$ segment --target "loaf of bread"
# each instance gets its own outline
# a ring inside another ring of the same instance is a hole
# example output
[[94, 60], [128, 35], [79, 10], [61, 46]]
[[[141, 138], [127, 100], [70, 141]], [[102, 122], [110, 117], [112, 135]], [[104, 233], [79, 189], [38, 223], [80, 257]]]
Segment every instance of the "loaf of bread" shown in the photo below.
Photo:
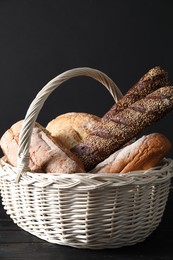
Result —
[[[69, 150], [53, 139], [48, 131], [40, 125], [41, 124], [36, 123], [31, 136], [30, 153], [29, 167], [32, 172], [36, 172], [65, 173], [73, 173], [84, 172], [84, 168], [82, 162], [73, 154]], [[22, 125], [22, 121], [18, 121], [20, 122], [15, 123], [12, 127], [5, 132], [0, 141], [1, 148], [8, 161], [11, 165], [16, 166], [17, 162], [17, 154], [20, 130]]]
[[170, 150], [172, 146], [168, 138], [161, 134], [157, 133], [153, 133], [151, 134], [142, 136], [141, 138], [135, 141], [135, 142], [124, 147], [115, 152], [102, 162], [97, 165], [91, 172], [94, 173], [127, 173], [132, 171], [141, 170], [147, 170], [159, 164], [166, 155]]
[[143, 98], [157, 89], [161, 87], [163, 87], [169, 85], [168, 74], [163, 69], [158, 66], [150, 70], [142, 77], [140, 79], [134, 86], [130, 88], [126, 94], [115, 104], [111, 107], [111, 108], [102, 118], [103, 122], [108, 120], [113, 117], [119, 112], [126, 108], [138, 100], [142, 99]]
[[127, 108], [123, 110], [110, 119], [109, 121], [97, 124], [83, 140], [82, 142], [71, 149], [71, 151], [77, 155], [81, 159], [84, 164], [85, 170], [89, 171], [95, 167], [99, 163], [104, 160], [123, 145], [134, 137], [147, 127], [162, 118], [166, 114], [173, 109], [173, 87], [169, 86], [165, 86], [167, 87], [162, 87], [148, 95], [144, 98], [137, 101]]
[[86, 137], [89, 132], [89, 129], [93, 127], [96, 123], [100, 122], [101, 120], [98, 116], [86, 113], [76, 112], [72, 112], [70, 113], [66, 113], [59, 116], [49, 122], [46, 128], [51, 134], [57, 142], [61, 141], [60, 142], [69, 149], [70, 149], [76, 145], [80, 142]]

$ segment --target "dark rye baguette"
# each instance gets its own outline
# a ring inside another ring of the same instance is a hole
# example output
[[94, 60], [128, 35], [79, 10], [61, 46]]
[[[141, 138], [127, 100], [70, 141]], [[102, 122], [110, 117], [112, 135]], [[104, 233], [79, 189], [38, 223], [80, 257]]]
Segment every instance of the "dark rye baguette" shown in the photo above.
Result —
[[168, 75], [166, 71], [165, 71], [160, 67], [158, 66], [151, 69], [142, 77], [140, 79], [134, 86], [130, 88], [126, 94], [115, 104], [111, 107], [109, 111], [102, 117], [102, 121], [104, 122], [108, 120], [113, 117], [114, 117], [114, 115], [126, 108], [135, 102], [143, 98], [157, 89], [161, 87], [163, 87], [169, 85]]
[[125, 109], [117, 114], [110, 120], [104, 123], [98, 123], [83, 140], [83, 142], [73, 147], [71, 151], [77, 155], [82, 161], [84, 165], [86, 171], [90, 171], [92, 169], [100, 162], [106, 159], [110, 155], [117, 150], [123, 145], [134, 137], [147, 127], [162, 118], [166, 114], [173, 109], [173, 86], [166, 86], [159, 89], [148, 95], [144, 98], [134, 103], [129, 107]]

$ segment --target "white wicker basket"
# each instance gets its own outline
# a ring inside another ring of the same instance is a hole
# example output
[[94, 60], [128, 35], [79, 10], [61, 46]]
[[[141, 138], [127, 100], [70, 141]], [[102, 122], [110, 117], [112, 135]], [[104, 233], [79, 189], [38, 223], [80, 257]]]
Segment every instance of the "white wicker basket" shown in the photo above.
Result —
[[30, 106], [27, 112], [20, 135], [17, 167], [13, 167], [6, 162], [4, 157], [1, 159], [0, 172], [0, 185], [2, 200], [5, 209], [15, 223], [23, 229], [36, 236], [49, 242], [64, 245], [81, 248], [91, 248], [95, 249], [108, 248], [115, 248], [135, 244], [142, 241], [157, 227], [161, 220], [167, 200], [169, 192], [170, 181], [172, 176], [173, 162], [171, 159], [164, 159], [160, 166], [144, 172], [139, 171], [126, 174], [91, 174], [87, 173], [65, 174], [55, 174], [33, 173], [29, 171], [28, 167], [30, 139], [33, 127], [39, 113], [45, 101], [52, 91], [65, 81], [76, 76], [89, 76], [101, 82], [110, 92], [116, 101], [123, 95], [113, 81], [100, 71], [88, 68], [79, 68], [67, 71], [61, 74], [48, 83], [38, 94]]

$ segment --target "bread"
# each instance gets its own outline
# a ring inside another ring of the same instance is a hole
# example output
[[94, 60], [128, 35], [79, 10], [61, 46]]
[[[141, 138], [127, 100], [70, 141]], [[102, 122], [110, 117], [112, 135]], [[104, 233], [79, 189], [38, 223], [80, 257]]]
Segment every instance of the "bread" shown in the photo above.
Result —
[[97, 123], [101, 121], [101, 120], [98, 116], [86, 113], [72, 112], [70, 113], [66, 113], [59, 116], [49, 122], [46, 128], [57, 141], [58, 142], [60, 141], [65, 146], [69, 149], [70, 149], [83, 140], [89, 132], [89, 129], [92, 127]]
[[168, 138], [161, 134], [157, 133], [146, 135], [135, 141], [135, 142], [124, 147], [115, 152], [102, 162], [97, 165], [91, 172], [94, 173], [127, 173], [132, 171], [141, 170], [147, 170], [159, 164], [160, 162], [170, 150], [172, 146]]
[[138, 100], [142, 99], [143, 98], [157, 89], [161, 87], [163, 87], [169, 84], [168, 75], [163, 69], [158, 66], [151, 69], [142, 77], [140, 79], [134, 86], [130, 88], [126, 94], [115, 104], [114, 104], [108, 112], [102, 117], [102, 121], [104, 122], [108, 120], [118, 113], [119, 112], [126, 108]]
[[[79, 159], [66, 148], [54, 141], [49, 132], [45, 129], [39, 124], [37, 123], [33, 129], [33, 132], [31, 137], [30, 152], [29, 168], [34, 172], [39, 172], [62, 173], [71, 173], [84, 172], [83, 165]], [[22, 124], [22, 120], [13, 125], [10, 129], [5, 132], [0, 141], [1, 147], [8, 161], [11, 165], [16, 166], [17, 162], [17, 152], [19, 140], [19, 134]]]
[[144, 98], [137, 101], [127, 108], [123, 110], [110, 119], [109, 121], [97, 124], [83, 140], [82, 142], [71, 149], [71, 151], [77, 155], [82, 161], [84, 165], [86, 171], [89, 171], [95, 167], [99, 163], [104, 160], [123, 145], [134, 137], [147, 127], [162, 118], [166, 114], [173, 109], [173, 87], [169, 86], [166, 86], [155, 91], [148, 95]]

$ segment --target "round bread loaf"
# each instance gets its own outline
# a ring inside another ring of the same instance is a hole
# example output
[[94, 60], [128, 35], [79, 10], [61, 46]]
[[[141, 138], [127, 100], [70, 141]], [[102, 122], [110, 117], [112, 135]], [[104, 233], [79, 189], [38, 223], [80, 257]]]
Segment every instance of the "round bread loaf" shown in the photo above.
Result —
[[86, 137], [90, 129], [99, 122], [102, 120], [97, 116], [92, 114], [77, 112], [69, 112], [71, 113], [66, 113], [59, 116], [49, 122], [46, 128], [51, 134], [58, 142], [61, 141], [63, 145], [70, 149], [72, 148], [80, 142]]

